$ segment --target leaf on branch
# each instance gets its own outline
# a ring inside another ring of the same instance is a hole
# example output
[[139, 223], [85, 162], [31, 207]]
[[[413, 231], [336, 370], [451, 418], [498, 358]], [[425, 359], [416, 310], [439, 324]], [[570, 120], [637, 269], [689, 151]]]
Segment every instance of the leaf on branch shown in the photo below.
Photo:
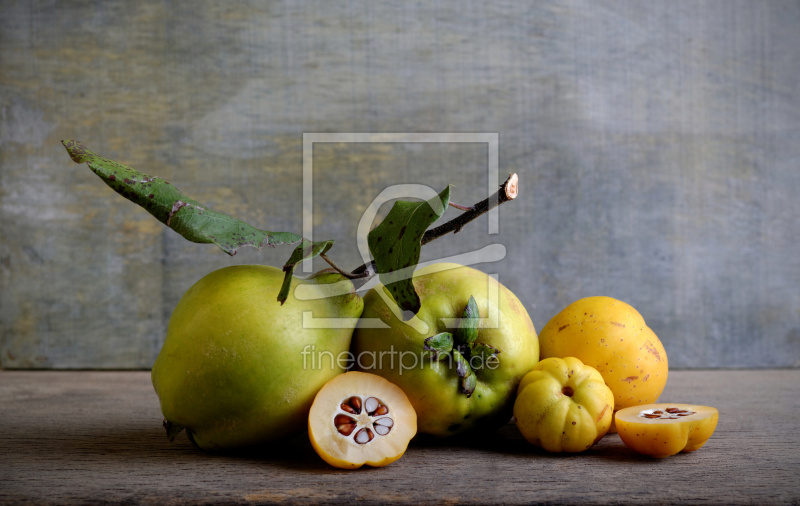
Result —
[[301, 244], [296, 247], [289, 259], [283, 267], [285, 275], [277, 300], [282, 304], [287, 300], [290, 288], [293, 272], [296, 265], [304, 260], [312, 258], [325, 253], [334, 245], [334, 240], [312, 242], [302, 238]]
[[188, 240], [197, 243], [214, 243], [229, 255], [234, 255], [241, 246], [251, 246], [260, 250], [264, 244], [271, 246], [297, 243], [303, 240], [302, 236], [286, 232], [273, 232], [261, 230], [228, 215], [213, 210], [188, 197], [164, 179], [147, 175], [96, 154], [76, 140], [61, 141], [75, 163], [84, 163], [109, 186], [122, 196], [144, 208], [153, 216]]
[[451, 186], [447, 186], [439, 195], [423, 202], [396, 201], [383, 221], [368, 234], [368, 246], [373, 257], [380, 280], [386, 286], [402, 310], [409, 310], [416, 314], [420, 308], [420, 300], [412, 282], [412, 274], [420, 258], [421, 240], [428, 227], [443, 215], [449, 203]]

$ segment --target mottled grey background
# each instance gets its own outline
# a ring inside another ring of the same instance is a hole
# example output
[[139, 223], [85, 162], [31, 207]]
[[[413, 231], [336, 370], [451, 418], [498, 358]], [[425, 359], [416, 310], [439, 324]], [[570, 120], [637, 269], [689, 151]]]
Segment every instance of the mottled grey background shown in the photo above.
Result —
[[[4, 368], [150, 368], [160, 347], [169, 316], [182, 292], [209, 270], [235, 263], [283, 264], [291, 250], [243, 250], [232, 259], [213, 246], [190, 244], [106, 187], [87, 167], [73, 164], [58, 141], [77, 138], [99, 153], [170, 181], [201, 202], [270, 230], [302, 231], [302, 132], [499, 132], [501, 174], [520, 173], [521, 197], [499, 209], [500, 234], [488, 235], [485, 217], [458, 235], [444, 238], [424, 248], [425, 259], [466, 252], [499, 242], [508, 248], [505, 260], [477, 266], [498, 275], [526, 304], [538, 330], [570, 301], [590, 295], [610, 295], [636, 306], [663, 341], [673, 367], [800, 367], [800, 199], [800, 1], [601, 1], [595, 0], [418, 2], [364, 1], [268, 2], [3, 1], [0, 5], [0, 364]], [[487, 148], [480, 144], [316, 144], [314, 152], [314, 237], [338, 239], [331, 255], [346, 267], [360, 265], [355, 232], [358, 219], [375, 196], [392, 183], [420, 183], [439, 189], [452, 182], [454, 201], [467, 205], [485, 197]]]

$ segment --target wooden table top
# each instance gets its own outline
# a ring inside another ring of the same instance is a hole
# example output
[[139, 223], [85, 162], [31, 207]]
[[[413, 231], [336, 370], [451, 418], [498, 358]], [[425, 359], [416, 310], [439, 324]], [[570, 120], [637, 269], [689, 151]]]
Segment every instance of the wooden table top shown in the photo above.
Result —
[[721, 411], [715, 434], [701, 450], [664, 459], [645, 458], [627, 449], [616, 434], [610, 434], [589, 451], [576, 455], [550, 455], [529, 446], [511, 423], [476, 444], [449, 440], [431, 441], [414, 440], [403, 458], [385, 468], [345, 471], [330, 467], [317, 456], [304, 434], [268, 451], [234, 455], [207, 453], [193, 448], [183, 433], [170, 444], [161, 426], [161, 412], [147, 372], [88, 372], [0, 371], [0, 503], [126, 503], [130, 504], [259, 503], [416, 503], [599, 503], [624, 504], [691, 503], [747, 504], [800, 503], [800, 370], [672, 371], [662, 401], [713, 405]]

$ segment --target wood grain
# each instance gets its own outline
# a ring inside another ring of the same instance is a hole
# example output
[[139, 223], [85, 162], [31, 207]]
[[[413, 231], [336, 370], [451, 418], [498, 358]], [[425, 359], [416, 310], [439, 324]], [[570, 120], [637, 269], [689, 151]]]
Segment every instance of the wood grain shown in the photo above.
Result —
[[193, 448], [183, 434], [170, 444], [162, 430], [159, 406], [146, 372], [0, 372], [0, 503], [27, 504], [197, 504], [345, 503], [380, 504], [504, 503], [597, 504], [797, 504], [800, 500], [800, 429], [800, 370], [764, 371], [673, 371], [661, 400], [712, 405], [720, 409], [720, 423], [707, 445], [695, 452], [660, 460], [642, 457], [627, 449], [615, 434], [606, 436], [599, 444], [581, 455], [550, 455], [529, 447], [512, 424], [475, 442], [414, 440], [404, 457], [386, 468], [343, 471], [329, 467], [316, 455], [304, 435], [274, 447], [239, 455], [207, 453]]

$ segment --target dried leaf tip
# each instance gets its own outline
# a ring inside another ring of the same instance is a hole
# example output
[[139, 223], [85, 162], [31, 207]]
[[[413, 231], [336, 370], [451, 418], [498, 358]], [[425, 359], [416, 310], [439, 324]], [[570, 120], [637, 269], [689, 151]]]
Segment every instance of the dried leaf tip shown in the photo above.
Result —
[[67, 151], [71, 158], [75, 163], [83, 163], [87, 161], [88, 149], [80, 141], [74, 140], [62, 140], [61, 142]]

